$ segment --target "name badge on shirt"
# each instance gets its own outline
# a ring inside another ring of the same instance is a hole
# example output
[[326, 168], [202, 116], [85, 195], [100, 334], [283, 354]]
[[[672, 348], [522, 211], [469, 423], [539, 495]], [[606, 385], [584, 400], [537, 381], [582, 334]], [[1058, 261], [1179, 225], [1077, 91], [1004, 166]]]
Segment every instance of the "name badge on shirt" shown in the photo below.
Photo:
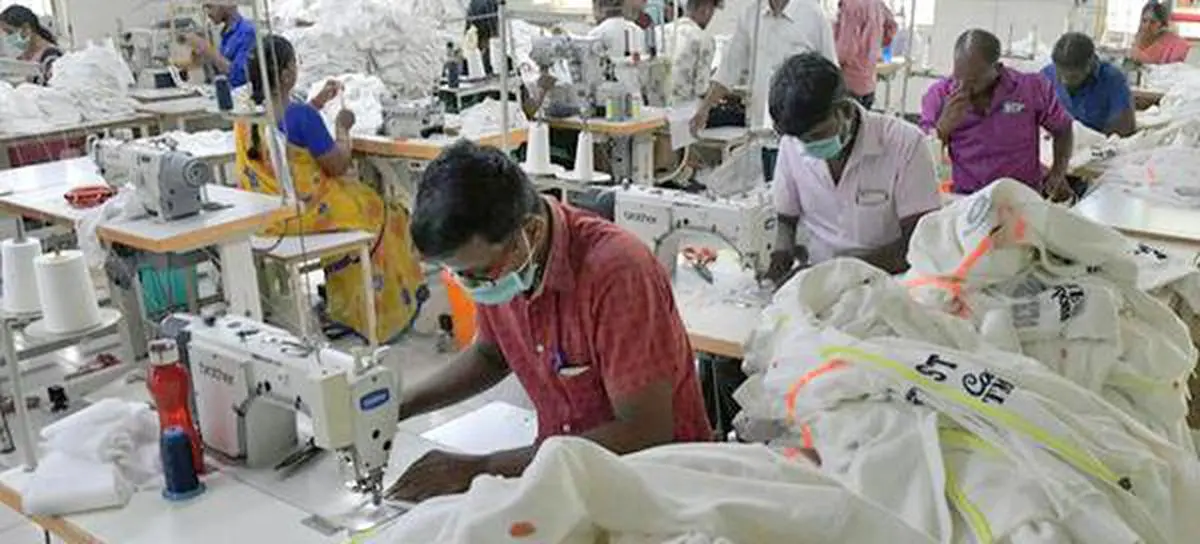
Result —
[[1026, 106], [1021, 102], [1017, 101], [1007, 101], [1003, 103], [1002, 109], [1003, 113], [1008, 114], [1017, 114], [1023, 112]]
[[887, 192], [882, 190], [877, 190], [867, 189], [865, 190], [859, 190], [856, 195], [856, 204], [860, 206], [876, 206], [888, 202], [889, 196]]

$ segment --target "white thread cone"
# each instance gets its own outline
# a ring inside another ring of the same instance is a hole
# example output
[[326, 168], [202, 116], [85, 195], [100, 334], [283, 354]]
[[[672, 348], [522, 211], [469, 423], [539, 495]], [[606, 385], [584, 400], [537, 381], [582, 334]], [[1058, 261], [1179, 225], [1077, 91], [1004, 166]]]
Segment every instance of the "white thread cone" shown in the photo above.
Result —
[[584, 183], [603, 182], [610, 180], [612, 176], [594, 171], [594, 151], [593, 134], [583, 129], [578, 136], [574, 170], [557, 174], [560, 179]]
[[526, 151], [526, 159], [522, 166], [526, 174], [537, 176], [552, 176], [563, 170], [550, 162], [549, 126], [543, 122], [535, 122], [529, 129], [529, 138]]
[[486, 77], [482, 54], [476, 47], [465, 51], [465, 56], [467, 61], [468, 79], [481, 79]]
[[42, 310], [36, 282], [34, 259], [42, 253], [39, 239], [28, 237], [20, 243], [14, 239], [4, 240], [0, 248], [0, 259], [2, 259], [3, 301], [3, 310], [8, 313], [21, 314], [37, 313]]

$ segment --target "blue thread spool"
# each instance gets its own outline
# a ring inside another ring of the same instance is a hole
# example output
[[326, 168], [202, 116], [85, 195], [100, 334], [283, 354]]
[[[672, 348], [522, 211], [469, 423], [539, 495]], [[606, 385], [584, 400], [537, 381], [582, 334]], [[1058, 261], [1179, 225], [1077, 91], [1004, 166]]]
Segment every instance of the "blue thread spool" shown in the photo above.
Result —
[[172, 426], [165, 430], [160, 437], [160, 452], [165, 481], [165, 486], [162, 492], [163, 497], [171, 501], [181, 501], [193, 498], [203, 493], [205, 489], [204, 484], [199, 481], [194, 464], [191, 443], [187, 434], [179, 426]]
[[226, 76], [217, 76], [214, 80], [215, 93], [219, 110], [225, 112], [233, 110], [232, 87]]

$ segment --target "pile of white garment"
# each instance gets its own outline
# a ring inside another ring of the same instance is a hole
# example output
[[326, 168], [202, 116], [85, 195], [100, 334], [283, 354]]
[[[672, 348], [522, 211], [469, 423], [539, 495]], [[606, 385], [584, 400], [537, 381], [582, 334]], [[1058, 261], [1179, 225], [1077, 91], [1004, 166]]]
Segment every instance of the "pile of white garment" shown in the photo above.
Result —
[[137, 102], [129, 96], [128, 90], [135, 83], [131, 71], [109, 38], [100, 44], [89, 43], [84, 49], [66, 54], [54, 63], [50, 87], [64, 91], [74, 98], [85, 121], [103, 120], [133, 114]]
[[696, 444], [664, 446], [620, 458], [583, 438], [552, 438], [545, 443], [520, 479], [478, 476], [467, 494], [430, 500], [401, 516], [395, 524], [364, 540], [375, 544], [425, 542], [452, 544], [498, 544], [534, 542], [560, 544], [744, 544], [765, 543], [814, 544], [835, 542], [933, 544], [903, 521], [840, 486], [805, 459], [790, 460], [760, 445]]
[[26, 83], [14, 88], [7, 83], [0, 82], [0, 133], [34, 133], [52, 127], [60, 127], [81, 122], [83, 117], [73, 97], [64, 91]]
[[150, 139], [157, 142], [164, 142], [174, 149], [188, 153], [196, 157], [204, 157], [228, 154], [235, 152], [235, 138], [233, 132], [228, 130], [206, 130], [208, 131], [193, 132], [171, 131], [156, 136]]
[[811, 447], [819, 453], [825, 473], [939, 542], [1191, 542], [1200, 531], [1200, 463], [1184, 423], [1186, 383], [1198, 355], [1183, 324], [1165, 305], [1138, 288], [1157, 287], [1194, 295], [1197, 275], [1182, 265], [1172, 272], [1133, 254], [1133, 245], [1112, 231], [1046, 202], [1019, 182], [1004, 180], [923, 219], [914, 235], [908, 257], [914, 268], [903, 283], [858, 260], [834, 260], [802, 273], [779, 291], [747, 347], [745, 367], [751, 377], [736, 395], [744, 408], [738, 423], [781, 447]]
[[[339, 95], [327, 103], [321, 113], [330, 134], [336, 134], [336, 116], [344, 107], [355, 113], [355, 123], [351, 130], [352, 135], [377, 135], [383, 124], [383, 110], [382, 103], [392, 94], [384, 82], [375, 76], [353, 73], [339, 75], [333, 78], [341, 82], [343, 88]], [[308, 90], [307, 99], [311, 101], [324, 87], [327, 80], [323, 79], [313, 83]]]
[[[503, 125], [502, 118], [503, 109], [500, 101], [489, 98], [462, 111], [459, 115], [459, 129], [458, 136], [469, 139], [476, 139], [501, 133]], [[507, 101], [509, 131], [510, 130], [528, 127], [528, 120], [520, 104], [515, 101]]]
[[281, 33], [295, 45], [297, 58], [301, 60], [297, 88], [306, 89], [318, 81], [348, 73], [369, 73], [377, 76], [402, 98], [413, 99], [428, 95], [439, 83], [446, 58], [446, 42], [462, 32], [461, 26], [454, 28], [452, 33], [442, 29], [441, 21], [429, 15], [416, 12], [410, 6], [385, 0], [314, 0], [307, 8], [305, 17], [314, 23], [310, 26], [290, 28]]
[[106, 399], [42, 429], [42, 452], [37, 468], [21, 493], [24, 512], [30, 515], [60, 515], [125, 505], [136, 489], [158, 485], [162, 477], [159, 449], [159, 427], [157, 414], [146, 404], [115, 399]]

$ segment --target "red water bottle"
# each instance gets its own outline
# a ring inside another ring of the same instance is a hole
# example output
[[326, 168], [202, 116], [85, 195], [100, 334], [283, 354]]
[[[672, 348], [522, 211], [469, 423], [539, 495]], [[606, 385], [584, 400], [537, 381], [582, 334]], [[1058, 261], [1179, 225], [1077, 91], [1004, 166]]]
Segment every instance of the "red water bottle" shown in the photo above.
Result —
[[160, 425], [160, 433], [172, 427], [179, 427], [188, 436], [192, 446], [193, 460], [197, 474], [204, 474], [204, 468], [202, 444], [193, 419], [191, 409], [191, 386], [190, 377], [187, 370], [179, 360], [178, 350], [175, 341], [170, 339], [158, 339], [148, 345], [151, 364], [147, 384], [157, 409]]

